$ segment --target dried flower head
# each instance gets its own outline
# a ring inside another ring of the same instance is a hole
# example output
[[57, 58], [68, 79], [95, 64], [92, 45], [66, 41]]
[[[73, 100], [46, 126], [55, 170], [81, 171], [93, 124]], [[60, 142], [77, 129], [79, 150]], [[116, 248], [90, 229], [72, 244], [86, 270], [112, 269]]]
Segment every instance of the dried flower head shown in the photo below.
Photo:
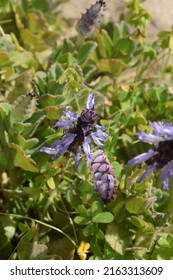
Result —
[[92, 158], [93, 158], [91, 166], [91, 169], [94, 176], [95, 186], [96, 186], [96, 190], [99, 194], [104, 203], [108, 203], [111, 199], [113, 196], [115, 188], [114, 180], [114, 176], [112, 168], [108, 159], [104, 153], [101, 149], [100, 149], [93, 153], [92, 154]]
[[58, 158], [62, 155], [68, 155], [71, 151], [75, 156], [75, 165], [77, 169], [80, 155], [83, 150], [86, 155], [88, 161], [91, 162], [92, 159], [90, 149], [89, 143], [93, 141], [97, 145], [102, 148], [103, 144], [102, 141], [105, 142], [107, 138], [107, 134], [103, 132], [104, 128], [105, 127], [97, 125], [97, 122], [99, 118], [96, 112], [94, 107], [95, 103], [95, 94], [89, 94], [85, 111], [84, 109], [78, 118], [77, 116], [77, 112], [73, 113], [68, 110], [64, 111], [65, 117], [57, 121], [55, 127], [63, 128], [64, 132], [62, 138], [52, 143], [51, 147], [43, 147], [39, 150], [42, 152], [53, 155], [52, 160], [56, 160]]
[[145, 142], [146, 143], [151, 143], [155, 144], [155, 149], [151, 149], [144, 153], [139, 155], [132, 159], [128, 162], [128, 165], [141, 164], [139, 163], [145, 162], [149, 166], [146, 170], [142, 176], [138, 181], [139, 183], [143, 180], [149, 175], [151, 171], [156, 171], [157, 169], [161, 169], [161, 175], [160, 179], [162, 184], [163, 184], [164, 189], [169, 189], [169, 180], [173, 178], [173, 126], [169, 123], [154, 122], [149, 125], [154, 129], [153, 133], [148, 133], [140, 132], [136, 133], [141, 141]]
[[106, 5], [105, 1], [101, 0], [98, 1], [88, 9], [87, 9], [86, 13], [82, 15], [81, 19], [77, 22], [76, 29], [79, 33], [81, 33], [85, 35], [91, 35], [94, 31], [95, 29], [98, 25], [100, 21], [102, 16], [102, 12], [103, 12]]

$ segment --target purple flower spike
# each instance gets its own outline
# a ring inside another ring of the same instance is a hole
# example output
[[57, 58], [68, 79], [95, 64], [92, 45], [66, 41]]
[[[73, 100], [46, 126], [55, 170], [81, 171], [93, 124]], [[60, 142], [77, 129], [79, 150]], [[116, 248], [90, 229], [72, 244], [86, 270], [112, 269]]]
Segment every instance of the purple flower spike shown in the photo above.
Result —
[[99, 0], [87, 10], [85, 14], [82, 15], [81, 19], [77, 22], [76, 29], [78, 32], [82, 34], [87, 35], [87, 36], [92, 34], [99, 23], [101, 19], [102, 15], [102, 11], [103, 12], [106, 5], [105, 1], [101, 0]]
[[111, 199], [113, 197], [114, 193], [116, 187], [114, 183], [114, 176], [112, 168], [108, 159], [102, 150], [97, 150], [96, 152], [92, 153], [92, 159], [93, 159], [91, 167], [94, 178], [96, 189], [104, 203], [108, 203]]
[[64, 111], [65, 117], [60, 119], [56, 122], [55, 127], [59, 127], [64, 130], [64, 134], [62, 138], [52, 143], [51, 147], [43, 147], [39, 150], [42, 152], [53, 155], [52, 160], [56, 160], [58, 158], [62, 155], [68, 155], [72, 152], [74, 154], [75, 166], [76, 169], [79, 163], [80, 155], [83, 151], [86, 156], [88, 163], [91, 163], [92, 159], [90, 148], [90, 143], [92, 142], [99, 146], [103, 146], [103, 142], [105, 142], [107, 138], [107, 134], [103, 131], [104, 127], [97, 125], [97, 122], [99, 118], [94, 108], [95, 106], [95, 96], [92, 92], [91, 94], [89, 94], [85, 111], [84, 109], [78, 118], [77, 116], [77, 112], [73, 113], [68, 110]]
[[141, 141], [148, 143], [152, 143], [155, 144], [155, 150], [150, 149], [148, 152], [142, 154], [135, 157], [128, 162], [128, 165], [140, 164], [141, 162], [145, 162], [149, 166], [142, 176], [138, 181], [138, 183], [145, 179], [150, 173], [152, 171], [156, 171], [157, 169], [161, 169], [161, 175], [160, 180], [163, 185], [164, 190], [169, 190], [169, 181], [173, 179], [173, 126], [169, 123], [153, 122], [149, 125], [154, 129], [153, 133], [148, 133], [140, 132], [136, 133]]

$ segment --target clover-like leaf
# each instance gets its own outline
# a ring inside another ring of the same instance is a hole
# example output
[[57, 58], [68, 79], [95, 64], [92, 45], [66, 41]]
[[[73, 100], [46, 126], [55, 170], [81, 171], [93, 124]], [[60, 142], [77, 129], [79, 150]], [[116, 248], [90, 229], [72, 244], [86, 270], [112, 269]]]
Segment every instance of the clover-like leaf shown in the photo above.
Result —
[[103, 213], [98, 214], [92, 218], [92, 221], [95, 223], [109, 223], [113, 221], [114, 217], [112, 214], [113, 213], [107, 212], [101, 212]]

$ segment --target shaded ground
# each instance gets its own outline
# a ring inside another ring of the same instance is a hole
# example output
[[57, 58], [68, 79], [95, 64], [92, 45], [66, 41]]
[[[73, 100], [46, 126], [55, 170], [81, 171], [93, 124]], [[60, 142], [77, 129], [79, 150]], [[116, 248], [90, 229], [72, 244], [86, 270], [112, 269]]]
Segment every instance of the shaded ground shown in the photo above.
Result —
[[[152, 19], [149, 25], [148, 31], [149, 33], [149, 37], [156, 38], [157, 33], [162, 30], [170, 30], [172, 25], [173, 25], [173, 0], [144, 0], [142, 6], [147, 9], [150, 14], [152, 15]], [[91, 7], [89, 6], [97, 1], [95, 0], [70, 0], [68, 4], [65, 5], [63, 13], [68, 16], [76, 19], [80, 18], [80, 14], [84, 12], [85, 12], [85, 8]], [[107, 1], [106, 17], [110, 17], [116, 20], [117, 20], [124, 8], [124, 1], [122, 0], [107, 0], [106, 3]]]

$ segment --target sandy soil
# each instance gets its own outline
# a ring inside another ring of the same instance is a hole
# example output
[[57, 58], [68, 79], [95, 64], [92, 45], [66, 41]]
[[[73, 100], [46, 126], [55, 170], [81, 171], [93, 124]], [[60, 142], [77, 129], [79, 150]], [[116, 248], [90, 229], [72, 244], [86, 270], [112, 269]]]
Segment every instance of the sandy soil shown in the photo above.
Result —
[[[152, 17], [151, 23], [150, 21], [149, 26], [149, 37], [154, 39], [155, 38], [156, 38], [158, 32], [162, 30], [171, 30], [171, 26], [173, 25], [173, 0], [144, 0], [142, 4], [144, 8], [146, 8], [151, 15]], [[89, 6], [97, 1], [95, 0], [70, 0], [69, 3], [64, 5], [63, 13], [67, 16], [70, 17], [77, 19], [80, 18], [80, 13], [85, 12], [85, 8], [91, 7]], [[105, 15], [106, 17], [110, 17], [113, 19], [117, 20], [124, 8], [124, 0], [107, 0], [107, 7]]]

